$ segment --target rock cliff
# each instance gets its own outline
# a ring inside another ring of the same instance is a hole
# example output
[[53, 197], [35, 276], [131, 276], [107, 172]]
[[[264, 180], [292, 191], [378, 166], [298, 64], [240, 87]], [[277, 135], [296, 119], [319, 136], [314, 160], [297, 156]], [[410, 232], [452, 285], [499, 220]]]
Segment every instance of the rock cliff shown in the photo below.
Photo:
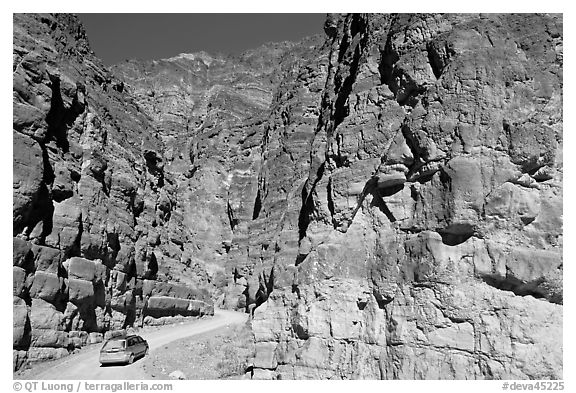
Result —
[[562, 16], [542, 14], [328, 15], [324, 35], [293, 43], [268, 44], [235, 57], [196, 53], [155, 61], [128, 61], [106, 70], [90, 51], [82, 28], [73, 16], [14, 16], [14, 360], [79, 340], [88, 332], [104, 331], [107, 323], [119, 327], [152, 317], [211, 313], [213, 304], [251, 312], [256, 349], [254, 378], [495, 379], [562, 378]]
[[[399, 379], [562, 378], [562, 62], [561, 19], [544, 15], [351, 15], [327, 19], [326, 28], [330, 49], [327, 75], [309, 148], [308, 173], [293, 183], [293, 192], [298, 195], [298, 251], [287, 268], [292, 278], [278, 282], [263, 305], [255, 309], [253, 327], [256, 343], [255, 376], [262, 378], [366, 378]], [[290, 125], [283, 124], [275, 133], [281, 134]], [[284, 265], [275, 260], [274, 273]]]
[[14, 14], [13, 75], [13, 193], [14, 367], [19, 367], [23, 362], [60, 357], [87, 342], [100, 340], [106, 331], [151, 322], [178, 315], [195, 316], [214, 313], [212, 297], [203, 277], [193, 271], [176, 195], [176, 178], [164, 169], [166, 148], [150, 118], [126, 91], [123, 82], [111, 74], [90, 50], [84, 29], [75, 16]]

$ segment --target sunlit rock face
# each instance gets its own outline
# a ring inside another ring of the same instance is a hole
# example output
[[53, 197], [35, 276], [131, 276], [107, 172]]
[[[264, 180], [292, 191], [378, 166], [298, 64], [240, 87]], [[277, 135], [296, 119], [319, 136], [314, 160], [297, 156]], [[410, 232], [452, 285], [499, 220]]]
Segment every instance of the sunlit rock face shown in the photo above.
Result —
[[[553, 15], [351, 15], [330, 17], [327, 42], [329, 49], [325, 82], [309, 142], [305, 144], [308, 170], [296, 171], [285, 213], [277, 227], [283, 228], [269, 249], [276, 249], [268, 276], [274, 278], [267, 300], [254, 310], [253, 328], [257, 347], [254, 376], [260, 378], [488, 379], [493, 378], [562, 378], [562, 19]], [[281, 166], [265, 166], [260, 193], [264, 212], [278, 211], [279, 206], [268, 199]], [[279, 137], [289, 159], [293, 144], [283, 135], [301, 121], [286, 113], [291, 122], [270, 127], [264, 150], [274, 147], [269, 141]], [[280, 92], [276, 105], [288, 107]], [[285, 239], [294, 239], [290, 250]]]
[[75, 16], [15, 14], [13, 21], [14, 36], [13, 57], [13, 192], [14, 368], [21, 367], [22, 362], [58, 358], [110, 330], [139, 325], [151, 318], [213, 314], [213, 301], [205, 277], [194, 272], [182, 273], [180, 267], [190, 259], [177, 207], [176, 180], [164, 167], [166, 148], [151, 119], [127, 92], [122, 81], [108, 71], [90, 49], [84, 29]]
[[401, 15], [329, 15], [324, 26], [325, 36], [263, 46], [238, 56], [188, 54], [152, 61], [127, 61], [106, 70], [90, 51], [83, 29], [73, 16], [14, 16], [14, 360], [62, 355], [71, 344], [98, 338], [87, 334], [167, 315], [209, 315], [215, 306], [251, 312], [256, 351], [251, 376], [266, 379], [533, 379], [562, 378], [562, 79], [563, 59], [562, 16], [542, 14], [502, 15], [495, 14]]
[[[327, 73], [328, 47], [318, 35], [293, 44], [289, 42], [267, 44], [237, 56], [209, 55], [205, 53], [183, 54], [167, 59], [148, 61], [131, 60], [113, 66], [113, 73], [122, 78], [140, 106], [149, 114], [166, 148], [165, 170], [177, 179], [176, 199], [182, 220], [181, 230], [188, 234], [185, 243], [189, 249], [192, 263], [206, 273], [218, 305], [243, 311], [265, 301], [274, 283], [273, 265], [283, 257], [285, 262], [277, 266], [293, 266], [298, 248], [298, 217], [301, 200], [301, 184], [309, 169], [309, 150], [318, 120], [318, 112]], [[285, 127], [280, 136], [278, 127]]]

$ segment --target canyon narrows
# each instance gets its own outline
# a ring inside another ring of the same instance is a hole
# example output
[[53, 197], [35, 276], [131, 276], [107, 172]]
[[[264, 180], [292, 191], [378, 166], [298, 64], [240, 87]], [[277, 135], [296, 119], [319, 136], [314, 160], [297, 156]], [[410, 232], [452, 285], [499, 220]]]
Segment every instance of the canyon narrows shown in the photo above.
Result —
[[562, 379], [563, 264], [562, 253], [563, 48], [562, 14], [369, 14], [327, 15], [323, 34], [294, 42], [269, 43], [236, 56], [195, 53], [149, 61], [131, 60], [106, 68], [90, 48], [86, 32], [76, 15], [13, 14], [13, 264], [14, 370], [31, 361], [59, 358], [113, 330], [213, 314], [215, 307], [250, 312], [256, 350], [249, 375], [258, 379]]

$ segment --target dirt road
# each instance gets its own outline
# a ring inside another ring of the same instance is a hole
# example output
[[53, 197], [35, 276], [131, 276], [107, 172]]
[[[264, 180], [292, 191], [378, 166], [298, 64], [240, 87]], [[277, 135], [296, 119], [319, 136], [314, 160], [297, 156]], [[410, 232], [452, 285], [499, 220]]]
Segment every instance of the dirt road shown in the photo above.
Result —
[[[36, 374], [27, 375], [27, 379], [47, 380], [60, 379], [76, 380], [80, 379], [95, 380], [145, 380], [150, 378], [142, 368], [142, 359], [136, 361], [131, 365], [109, 365], [101, 368], [99, 361], [99, 351], [102, 345], [98, 345], [94, 348], [78, 354], [71, 355], [63, 361]], [[159, 330], [148, 333], [141, 333], [142, 337], [148, 341], [151, 353], [170, 342], [184, 338], [208, 332], [225, 326], [244, 323], [247, 319], [247, 314], [231, 311], [215, 310], [215, 314], [212, 318], [174, 326], [167, 326]]]

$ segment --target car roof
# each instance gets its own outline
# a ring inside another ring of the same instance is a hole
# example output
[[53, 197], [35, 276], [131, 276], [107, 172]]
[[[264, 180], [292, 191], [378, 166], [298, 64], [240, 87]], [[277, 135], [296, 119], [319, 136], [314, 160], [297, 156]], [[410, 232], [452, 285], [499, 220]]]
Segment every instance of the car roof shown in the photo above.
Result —
[[110, 341], [121, 340], [125, 340], [130, 338], [141, 337], [138, 335], [130, 334], [132, 335], [122, 336], [116, 336], [109, 339], [107, 340]]
[[116, 337], [112, 337], [107, 340], [108, 341], [115, 341], [124, 340], [129, 337], [123, 336], [114, 336]]

